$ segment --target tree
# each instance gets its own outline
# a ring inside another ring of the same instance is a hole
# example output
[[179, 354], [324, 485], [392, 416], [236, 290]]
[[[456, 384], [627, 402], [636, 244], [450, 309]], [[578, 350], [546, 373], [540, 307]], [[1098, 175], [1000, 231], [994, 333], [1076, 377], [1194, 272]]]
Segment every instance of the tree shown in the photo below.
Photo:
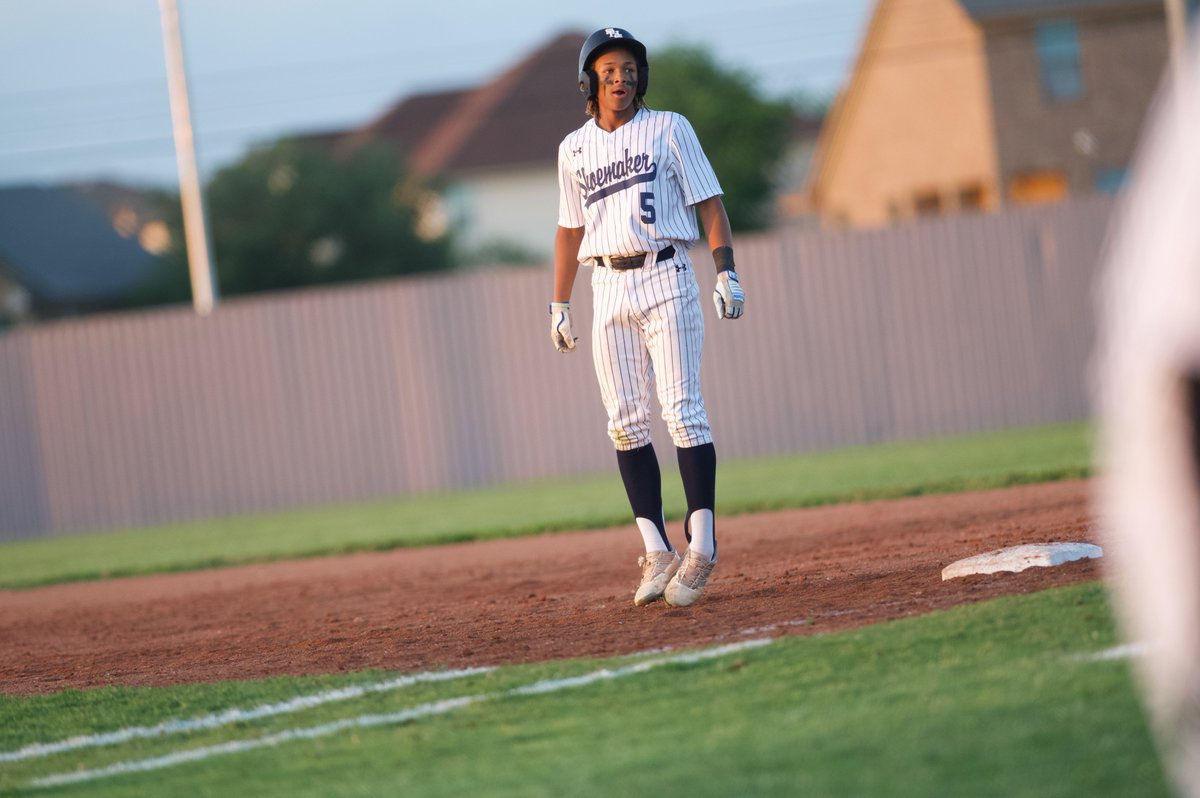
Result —
[[653, 57], [646, 100], [649, 107], [679, 112], [691, 122], [725, 192], [725, 204], [731, 225], [736, 231], [761, 229], [771, 224], [775, 174], [784, 154], [792, 111], [787, 102], [766, 100], [758, 92], [749, 76], [739, 71], [722, 68], [704, 51], [697, 48], [675, 46]]
[[[365, 148], [339, 160], [319, 148], [294, 140], [284, 140], [250, 152], [243, 160], [216, 173], [205, 192], [220, 294], [230, 295], [447, 269], [451, 267], [451, 242], [439, 220], [439, 198], [431, 188], [409, 175], [401, 158], [387, 147]], [[137, 304], [185, 300], [189, 294], [183, 233], [177, 196], [166, 205], [172, 241], [163, 272], [139, 293]]]

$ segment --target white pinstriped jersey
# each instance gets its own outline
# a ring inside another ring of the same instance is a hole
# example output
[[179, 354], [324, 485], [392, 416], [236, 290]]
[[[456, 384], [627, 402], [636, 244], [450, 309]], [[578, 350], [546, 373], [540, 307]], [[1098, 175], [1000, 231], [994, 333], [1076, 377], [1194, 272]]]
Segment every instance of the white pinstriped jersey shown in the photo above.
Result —
[[578, 257], [617, 256], [659, 251], [670, 245], [689, 250], [700, 238], [693, 205], [723, 192], [688, 120], [677, 113], [639, 109], [633, 118], [610, 133], [591, 120], [564, 138], [558, 152], [560, 193], [559, 227], [585, 229]]

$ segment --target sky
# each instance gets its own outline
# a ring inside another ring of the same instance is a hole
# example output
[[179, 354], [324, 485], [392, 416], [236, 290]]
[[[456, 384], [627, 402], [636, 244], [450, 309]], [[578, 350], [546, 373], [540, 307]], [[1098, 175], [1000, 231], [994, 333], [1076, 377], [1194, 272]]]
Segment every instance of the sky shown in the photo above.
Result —
[[[553, 0], [512, 0], [508, 3], [395, 0], [179, 0], [198, 163], [203, 177], [241, 157], [252, 146], [288, 134], [352, 128], [366, 123], [409, 94], [479, 85], [564, 31], [584, 33], [613, 24], [630, 30], [653, 51], [674, 43], [708, 48], [720, 65], [745, 71], [771, 97], [833, 96], [847, 78], [872, 5], [870, 0], [746, 0], [738, 4], [671, 0], [629, 4], [629, 11]], [[134, 185], [172, 188], [177, 183], [158, 0], [0, 0], [0, 186], [107, 179]]]

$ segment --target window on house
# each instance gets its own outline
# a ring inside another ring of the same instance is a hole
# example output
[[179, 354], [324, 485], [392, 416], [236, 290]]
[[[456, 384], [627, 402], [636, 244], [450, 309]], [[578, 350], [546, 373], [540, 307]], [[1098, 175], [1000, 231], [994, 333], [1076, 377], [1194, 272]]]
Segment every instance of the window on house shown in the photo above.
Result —
[[916, 215], [920, 216], [940, 214], [942, 207], [941, 197], [938, 192], [930, 190], [917, 193], [914, 197], [914, 208]]
[[1120, 169], [1103, 169], [1096, 173], [1095, 181], [1097, 190], [1104, 193], [1116, 193], [1121, 189], [1125, 182], [1127, 174], [1127, 170], [1122, 168]]
[[849, 227], [849, 216], [847, 212], [843, 211], [838, 211], [830, 214], [827, 219], [828, 226], [833, 229], [844, 229]]
[[1080, 61], [1080, 44], [1077, 24], [1069, 21], [1052, 21], [1037, 24], [1035, 33], [1044, 96], [1051, 101], [1066, 101], [1081, 98], [1084, 90]]
[[1052, 170], [1042, 170], [1015, 175], [1009, 182], [1009, 196], [1014, 203], [1023, 205], [1051, 203], [1066, 199], [1069, 193], [1066, 178], [1063, 173]]
[[958, 196], [960, 209], [966, 211], [980, 210], [984, 207], [985, 191], [982, 185], [976, 184], [961, 186]]

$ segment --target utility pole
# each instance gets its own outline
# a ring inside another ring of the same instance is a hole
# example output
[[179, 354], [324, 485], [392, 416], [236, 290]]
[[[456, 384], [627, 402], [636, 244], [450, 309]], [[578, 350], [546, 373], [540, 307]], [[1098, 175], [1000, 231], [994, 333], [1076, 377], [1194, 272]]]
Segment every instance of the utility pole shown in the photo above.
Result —
[[194, 309], [202, 317], [212, 312], [215, 303], [214, 273], [210, 256], [204, 206], [196, 160], [177, 3], [177, 0], [158, 0], [163, 34], [168, 84], [188, 262]]

